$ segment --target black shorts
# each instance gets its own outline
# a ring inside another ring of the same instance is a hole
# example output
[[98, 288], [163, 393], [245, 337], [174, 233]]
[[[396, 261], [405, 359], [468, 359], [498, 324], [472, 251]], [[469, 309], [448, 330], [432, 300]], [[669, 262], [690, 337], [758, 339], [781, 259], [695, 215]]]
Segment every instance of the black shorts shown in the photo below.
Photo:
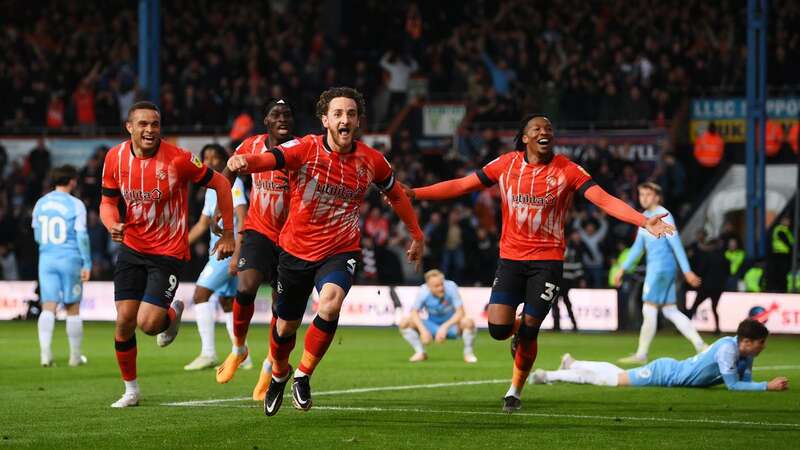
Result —
[[172, 301], [179, 284], [178, 277], [184, 261], [172, 257], [139, 253], [124, 245], [120, 249], [114, 272], [114, 279], [115, 301], [126, 300], [139, 300], [162, 307], [167, 308]]
[[237, 265], [237, 270], [242, 271], [252, 269], [260, 271], [263, 275], [264, 281], [270, 284], [274, 288], [277, 280], [278, 264], [278, 260], [281, 250], [276, 243], [261, 233], [253, 230], [245, 230], [243, 233], [239, 258]]
[[350, 252], [333, 255], [317, 262], [311, 262], [296, 257], [284, 251], [279, 257], [276, 308], [278, 317], [284, 320], [298, 320], [303, 317], [309, 296], [315, 286], [319, 293], [325, 283], [333, 283], [341, 287], [346, 295], [352, 285], [356, 267], [360, 260], [361, 252]]
[[524, 312], [542, 321], [547, 316], [553, 301], [557, 298], [562, 280], [563, 266], [563, 261], [521, 261], [505, 259], [500, 259], [492, 288], [490, 299], [490, 304], [502, 304], [510, 306], [516, 309], [520, 303], [525, 303]]

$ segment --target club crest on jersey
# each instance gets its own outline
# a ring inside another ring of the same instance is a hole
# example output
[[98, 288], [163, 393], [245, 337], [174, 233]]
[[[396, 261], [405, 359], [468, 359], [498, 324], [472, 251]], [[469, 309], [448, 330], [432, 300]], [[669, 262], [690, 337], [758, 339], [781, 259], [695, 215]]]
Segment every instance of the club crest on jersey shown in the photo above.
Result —
[[551, 175], [546, 177], [546, 182], [547, 186], [551, 188], [556, 186], [557, 184], [557, 178], [554, 176]]
[[195, 155], [193, 154], [191, 158], [191, 161], [196, 167], [201, 168], [202, 168], [203, 164], [201, 160]]
[[156, 178], [161, 181], [165, 180], [167, 177], [167, 173], [165, 170], [161, 169], [156, 172]]

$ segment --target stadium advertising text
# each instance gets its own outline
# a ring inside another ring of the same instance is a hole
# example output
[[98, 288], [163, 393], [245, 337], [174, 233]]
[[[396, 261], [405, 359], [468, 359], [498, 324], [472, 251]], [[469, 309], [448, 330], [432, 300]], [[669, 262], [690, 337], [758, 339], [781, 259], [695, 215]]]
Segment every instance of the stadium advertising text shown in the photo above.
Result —
[[[709, 99], [693, 99], [691, 109], [690, 136], [693, 140], [706, 129], [709, 123], [713, 121], [717, 127], [718, 131], [726, 142], [735, 143], [741, 143], [745, 141], [746, 135], [746, 112], [747, 106], [745, 98], [713, 98]], [[800, 97], [790, 97], [768, 99], [766, 105], [767, 116], [770, 120], [781, 124], [786, 133], [800, 116]]]

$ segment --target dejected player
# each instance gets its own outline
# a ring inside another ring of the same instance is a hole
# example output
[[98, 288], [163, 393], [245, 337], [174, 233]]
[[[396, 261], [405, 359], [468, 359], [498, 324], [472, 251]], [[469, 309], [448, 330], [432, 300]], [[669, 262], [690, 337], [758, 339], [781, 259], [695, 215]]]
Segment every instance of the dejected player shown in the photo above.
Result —
[[363, 96], [352, 88], [338, 87], [321, 93], [316, 110], [326, 130], [325, 136], [309, 135], [289, 141], [266, 153], [255, 155], [235, 155], [227, 162], [230, 170], [248, 173], [285, 168], [289, 171], [291, 195], [290, 212], [278, 241], [283, 251], [279, 257], [276, 309], [278, 320], [271, 333], [270, 350], [273, 358], [272, 379], [264, 400], [265, 415], [271, 416], [277, 413], [281, 405], [285, 386], [292, 374], [288, 359], [295, 344], [296, 331], [302, 319], [310, 293], [315, 286], [319, 294], [319, 311], [306, 332], [303, 357], [294, 375], [292, 390], [293, 404], [297, 409], [308, 410], [312, 404], [309, 378], [329, 347], [337, 327], [341, 306], [351, 285], [360, 253], [359, 209], [370, 185], [374, 184], [386, 194], [395, 210], [410, 231], [413, 241], [408, 251], [409, 260], [419, 262], [424, 245], [423, 237], [411, 204], [394, 177], [391, 166], [379, 152], [355, 139], [365, 108]]
[[647, 218], [596, 185], [585, 170], [564, 156], [553, 154], [554, 133], [550, 120], [543, 115], [530, 115], [523, 119], [515, 141], [517, 150], [502, 155], [471, 175], [413, 190], [410, 195], [420, 200], [441, 200], [453, 198], [497, 184], [500, 188], [503, 216], [499, 263], [492, 289], [488, 311], [489, 332], [494, 339], [505, 340], [514, 334], [516, 310], [520, 303], [524, 303], [524, 314], [515, 337], [515, 358], [511, 385], [503, 400], [503, 411], [510, 412], [521, 408], [520, 396], [526, 379], [536, 358], [539, 329], [559, 291], [562, 275], [565, 245], [564, 238], [565, 221], [575, 193], [582, 195], [610, 215], [634, 225], [645, 227], [656, 237], [673, 231], [673, 227], [663, 222], [660, 216]]
[[[463, 356], [465, 363], [477, 363], [473, 347], [477, 331], [474, 321], [466, 316], [461, 298], [456, 283], [450, 280], [446, 280], [444, 274], [436, 269], [427, 271], [424, 275], [425, 282], [419, 289], [414, 306], [409, 316], [402, 319], [399, 324], [401, 334], [407, 342], [411, 345], [415, 352], [410, 358], [410, 362], [425, 361], [428, 357], [423, 346], [433, 341], [440, 343], [448, 339], [455, 339], [461, 336], [464, 342]], [[427, 311], [427, 318], [421, 318], [418, 312]]]
[[543, 384], [557, 381], [580, 384], [590, 384], [603, 386], [664, 387], [709, 387], [723, 383], [729, 391], [780, 391], [788, 389], [788, 379], [784, 377], [777, 377], [770, 381], [752, 382], [752, 372], [753, 360], [765, 349], [768, 330], [761, 322], [751, 319], [746, 319], [739, 324], [736, 336], [724, 337], [716, 341], [706, 350], [690, 358], [680, 361], [670, 358], [659, 358], [642, 367], [626, 370], [608, 362], [582, 361], [575, 360], [569, 353], [563, 355], [560, 368], [554, 371], [536, 370], [531, 376], [530, 383]]
[[[640, 228], [629, 253], [621, 268], [615, 275], [615, 284], [619, 285], [624, 273], [633, 268], [645, 249], [647, 262], [642, 297], [643, 302], [642, 311], [643, 318], [636, 354], [620, 359], [620, 363], [647, 363], [649, 348], [657, 330], [657, 322], [659, 307], [664, 316], [673, 323], [676, 327], [692, 344], [698, 353], [707, 346], [689, 319], [676, 306], [676, 295], [675, 286], [677, 270], [679, 266], [688, 283], [695, 288], [701, 285], [701, 279], [692, 271], [677, 231], [672, 235], [662, 240], [656, 239], [644, 230]], [[661, 188], [655, 183], [647, 182], [638, 186], [639, 201], [647, 217], [662, 216], [667, 223], [674, 225], [674, 220], [669, 216], [670, 212], [660, 205], [662, 194]]]
[[38, 321], [41, 364], [44, 368], [53, 365], [53, 356], [51, 346], [55, 322], [55, 315], [58, 304], [62, 303], [67, 311], [66, 328], [70, 349], [69, 365], [74, 367], [85, 363], [86, 359], [81, 353], [81, 343], [83, 335], [83, 327], [80, 315], [80, 304], [83, 292], [82, 283], [89, 280], [92, 265], [89, 238], [86, 225], [86, 208], [82, 201], [70, 194], [77, 185], [78, 172], [72, 165], [66, 165], [52, 169], [51, 180], [55, 188], [36, 202], [32, 216], [32, 224], [35, 239], [39, 247], [39, 283], [42, 308]]
[[[234, 257], [238, 274], [238, 291], [234, 301], [233, 318], [234, 348], [216, 373], [216, 380], [220, 383], [226, 383], [231, 380], [240, 364], [248, 357], [249, 351], [246, 345], [246, 338], [254, 310], [254, 304], [258, 289], [264, 281], [272, 286], [273, 306], [276, 293], [278, 258], [280, 252], [278, 238], [289, 211], [289, 175], [284, 169], [252, 173], [252, 185], [249, 210], [241, 234], [241, 242]], [[269, 133], [249, 137], [237, 147], [235, 155], [258, 155], [292, 139], [294, 131], [294, 119], [291, 105], [283, 99], [268, 102], [264, 121]], [[262, 364], [259, 379], [253, 391], [253, 399], [262, 402], [271, 379], [272, 361], [268, 353]], [[237, 175], [226, 167], [222, 174], [231, 180]], [[277, 319], [273, 309], [271, 327]]]
[[[170, 344], [177, 334], [184, 303], [174, 299], [181, 265], [190, 258], [188, 242], [187, 203], [188, 182], [193, 182], [216, 190], [225, 229], [214, 250], [219, 260], [228, 257], [234, 252], [233, 219], [230, 184], [224, 177], [205, 166], [196, 155], [161, 140], [160, 127], [160, 111], [154, 103], [137, 101], [129, 110], [125, 127], [132, 138], [116, 146], [107, 153], [103, 170], [100, 216], [112, 239], [122, 244], [115, 267], [114, 284], [117, 315], [115, 333], [116, 354], [126, 392], [112, 407], [118, 408], [138, 405], [140, 396], [136, 370], [137, 350], [135, 332], [137, 326], [148, 335], [157, 335], [157, 343], [162, 347]], [[124, 222], [120, 221], [118, 203], [122, 196], [126, 209]]]
[[[237, 291], [236, 260], [231, 258], [220, 260], [209, 254], [209, 260], [201, 272], [197, 281], [193, 298], [198, 330], [201, 340], [201, 354], [183, 368], [187, 370], [200, 370], [217, 366], [217, 357], [215, 345], [215, 307], [209, 300], [215, 293], [225, 316], [225, 322], [231, 342], [235, 346], [233, 331], [233, 299]], [[215, 189], [206, 189], [203, 208], [199, 219], [189, 232], [187, 241], [190, 245], [211, 229], [218, 203]], [[247, 213], [247, 203], [244, 191], [244, 185], [240, 179], [236, 178], [231, 188], [234, 213], [234, 233], [241, 228]], [[201, 149], [200, 157], [206, 166], [218, 172], [222, 171], [229, 155], [220, 144], [208, 144]], [[213, 249], [219, 237], [212, 231], [210, 231], [209, 252]], [[252, 367], [252, 363], [247, 358], [242, 365]], [[240, 244], [240, 235], [236, 234], [237, 248]]]

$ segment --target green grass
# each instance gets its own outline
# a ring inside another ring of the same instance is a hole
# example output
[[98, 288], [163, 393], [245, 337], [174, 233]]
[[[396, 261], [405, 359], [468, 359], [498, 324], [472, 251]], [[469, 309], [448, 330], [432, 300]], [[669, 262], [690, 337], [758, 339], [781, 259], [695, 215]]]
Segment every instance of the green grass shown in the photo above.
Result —
[[[711, 389], [611, 388], [569, 385], [527, 386], [523, 396], [523, 410], [513, 415], [500, 414], [500, 400], [507, 388], [506, 382], [315, 396], [315, 408], [306, 413], [297, 412], [287, 400], [277, 417], [265, 418], [260, 405], [245, 399], [199, 406], [165, 406], [171, 402], [249, 397], [258, 371], [239, 371], [231, 384], [217, 385], [212, 370], [189, 373], [181, 370], [200, 350], [195, 324], [185, 324], [177, 341], [168, 349], [158, 349], [152, 338], [139, 333], [139, 380], [143, 395], [141, 407], [119, 410], [108, 408], [123, 392], [114, 356], [112, 324], [87, 322], [84, 348], [90, 364], [79, 368], [67, 367], [67, 346], [63, 321], [57, 325], [54, 346], [57, 368], [39, 368], [35, 322], [2, 322], [0, 330], [0, 448], [132, 448], [137, 449], [218, 448], [465, 448], [788, 448], [800, 442], [800, 396], [796, 390], [780, 393], [731, 393], [720, 387]], [[395, 330], [343, 328], [311, 381], [314, 392], [370, 387], [380, 387], [510, 378], [511, 364], [507, 342], [493, 342], [485, 332], [479, 334], [476, 349], [480, 362], [469, 366], [461, 361], [461, 341], [453, 341], [429, 347], [430, 361], [413, 365], [405, 362], [411, 351]], [[569, 351], [579, 359], [613, 360], [635, 349], [635, 334], [541, 334], [537, 367], [555, 368], [562, 353]], [[773, 336], [756, 366], [792, 366], [784, 369], [755, 371], [756, 380], [785, 374], [793, 381], [800, 379], [800, 348], [797, 337]], [[681, 337], [668, 331], [660, 334], [654, 342], [653, 356], [689, 357], [690, 345]], [[266, 329], [262, 324], [251, 329], [250, 346], [257, 361], [266, 351]], [[223, 327], [217, 328], [217, 346], [221, 359], [229, 347]], [[303, 341], [299, 340], [291, 361], [298, 361]]]

